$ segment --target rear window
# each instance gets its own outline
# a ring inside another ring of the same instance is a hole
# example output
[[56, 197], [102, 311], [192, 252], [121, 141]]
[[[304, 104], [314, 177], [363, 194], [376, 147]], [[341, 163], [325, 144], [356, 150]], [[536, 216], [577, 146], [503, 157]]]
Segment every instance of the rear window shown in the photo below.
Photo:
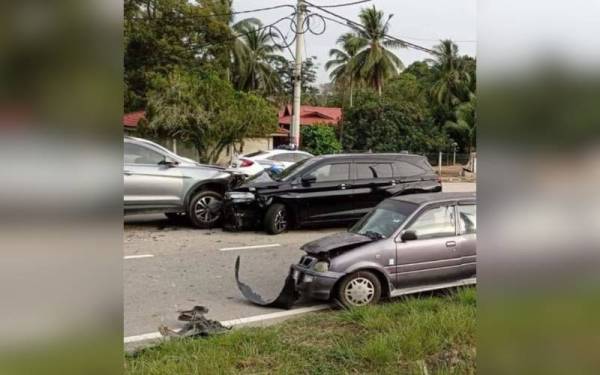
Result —
[[399, 161], [394, 163], [394, 175], [397, 177], [401, 177], [418, 176], [429, 173], [433, 173], [433, 172], [430, 166], [426, 164], [426, 159], [416, 159], [410, 162], [406, 161]]
[[256, 152], [255, 152], [244, 155], [244, 157], [254, 157], [266, 154], [268, 153], [264, 151], [258, 151]]

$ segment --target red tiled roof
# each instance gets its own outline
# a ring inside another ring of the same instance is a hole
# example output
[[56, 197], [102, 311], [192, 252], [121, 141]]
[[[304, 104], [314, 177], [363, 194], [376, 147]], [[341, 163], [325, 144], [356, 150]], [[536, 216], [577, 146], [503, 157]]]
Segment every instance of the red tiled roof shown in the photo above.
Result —
[[145, 111], [136, 111], [138, 112], [133, 112], [123, 115], [122, 122], [125, 127], [137, 127], [137, 126], [139, 122], [145, 115]]
[[[301, 125], [310, 125], [319, 123], [324, 124], [330, 124], [337, 125], [340, 121], [342, 117], [342, 109], [337, 107], [327, 107], [305, 106], [301, 106], [300, 115], [300, 119]], [[279, 112], [279, 123], [287, 125], [291, 124], [292, 116], [292, 107], [289, 105]]]

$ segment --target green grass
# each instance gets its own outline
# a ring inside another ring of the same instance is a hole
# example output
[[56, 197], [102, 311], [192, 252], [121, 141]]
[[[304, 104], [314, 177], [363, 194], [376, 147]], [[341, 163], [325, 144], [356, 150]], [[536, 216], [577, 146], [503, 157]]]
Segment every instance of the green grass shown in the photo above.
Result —
[[428, 295], [395, 300], [375, 306], [344, 311], [326, 312], [311, 314], [273, 326], [264, 328], [244, 328], [206, 339], [173, 340], [133, 354], [126, 354], [126, 374], [137, 374], [313, 374], [467, 374], [475, 372], [475, 350], [476, 292], [474, 288], [463, 288], [447, 294]]

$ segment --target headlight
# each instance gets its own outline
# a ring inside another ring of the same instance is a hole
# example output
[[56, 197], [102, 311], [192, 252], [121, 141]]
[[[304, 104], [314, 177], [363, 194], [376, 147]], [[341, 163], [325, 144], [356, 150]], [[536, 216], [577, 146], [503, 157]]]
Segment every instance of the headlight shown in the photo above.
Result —
[[313, 270], [317, 272], [324, 273], [328, 271], [329, 267], [329, 263], [324, 261], [319, 261], [313, 266]]
[[248, 192], [227, 192], [225, 196], [227, 198], [225, 199], [248, 200], [254, 200], [256, 196], [252, 193]]

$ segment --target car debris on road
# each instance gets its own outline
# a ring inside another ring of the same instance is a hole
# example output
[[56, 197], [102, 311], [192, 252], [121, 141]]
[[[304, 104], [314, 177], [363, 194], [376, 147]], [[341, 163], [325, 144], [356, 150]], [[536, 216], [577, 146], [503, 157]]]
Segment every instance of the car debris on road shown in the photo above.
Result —
[[204, 315], [210, 310], [203, 306], [194, 306], [191, 310], [179, 311], [180, 314], [178, 318], [179, 321], [185, 321], [186, 323], [181, 330], [176, 331], [163, 325], [159, 327], [159, 331], [163, 337], [179, 337], [177, 338], [189, 337], [193, 338], [198, 337], [206, 337], [215, 334], [223, 333], [230, 330], [232, 328], [224, 326], [218, 321], [207, 319]]
[[293, 273], [291, 269], [285, 280], [284, 286], [279, 294], [276, 298], [270, 300], [266, 300], [252, 289], [251, 287], [239, 280], [239, 274], [240, 258], [238, 255], [235, 265], [235, 277], [238, 288], [246, 299], [257, 305], [268, 307], [274, 307], [290, 309], [299, 298], [299, 294], [296, 290], [295, 280], [293, 278]]

